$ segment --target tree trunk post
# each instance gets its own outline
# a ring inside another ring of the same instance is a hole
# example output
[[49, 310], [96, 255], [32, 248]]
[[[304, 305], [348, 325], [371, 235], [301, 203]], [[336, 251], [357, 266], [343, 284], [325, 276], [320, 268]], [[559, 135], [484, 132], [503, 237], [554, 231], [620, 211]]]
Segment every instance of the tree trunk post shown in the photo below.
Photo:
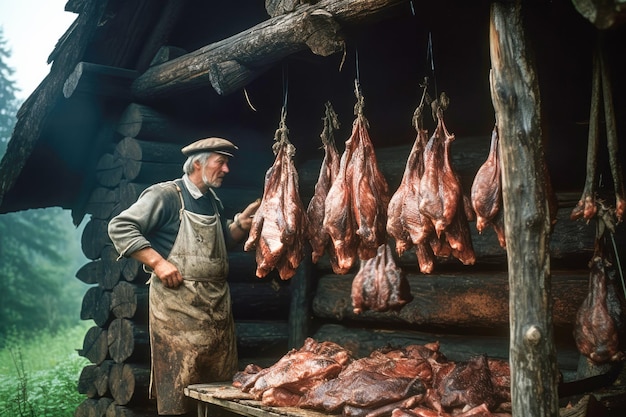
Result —
[[540, 122], [541, 107], [539, 89], [532, 54], [526, 42], [521, 12], [521, 2], [492, 2], [490, 19], [491, 91], [500, 138], [500, 152], [502, 159], [503, 197], [508, 258], [509, 287], [511, 387], [513, 417], [558, 416], [558, 403], [556, 351], [553, 338], [549, 245], [550, 223], [545, 178], [545, 165]]

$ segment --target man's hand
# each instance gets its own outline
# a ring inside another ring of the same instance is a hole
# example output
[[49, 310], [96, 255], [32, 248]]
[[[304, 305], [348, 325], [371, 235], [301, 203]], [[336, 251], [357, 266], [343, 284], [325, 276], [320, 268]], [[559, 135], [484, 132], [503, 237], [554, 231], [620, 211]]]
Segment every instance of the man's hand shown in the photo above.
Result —
[[167, 288], [177, 288], [183, 281], [182, 275], [176, 266], [161, 256], [160, 254], [150, 247], [146, 247], [131, 254], [131, 257], [139, 261], [149, 267], [154, 273], [163, 283]]
[[175, 265], [163, 258], [161, 261], [157, 262], [153, 270], [156, 275], [163, 283], [166, 287], [171, 288], [175, 288], [179, 286], [183, 281], [183, 276]]
[[258, 199], [248, 205], [241, 213], [236, 214], [234, 220], [231, 224], [229, 229], [232, 237], [235, 241], [240, 241], [246, 237], [249, 232], [252, 225], [252, 219], [254, 215], [258, 209], [261, 203], [261, 199]]
[[253, 217], [259, 207], [261, 203], [261, 199], [257, 199], [248, 205], [241, 213], [238, 217], [239, 222], [244, 230], [249, 231], [251, 227]]

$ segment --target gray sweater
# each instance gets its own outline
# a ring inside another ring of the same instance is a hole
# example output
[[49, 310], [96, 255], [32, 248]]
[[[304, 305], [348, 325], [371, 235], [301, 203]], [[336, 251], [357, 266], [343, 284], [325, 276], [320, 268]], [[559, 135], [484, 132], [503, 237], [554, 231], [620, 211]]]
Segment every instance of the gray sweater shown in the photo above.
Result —
[[121, 256], [128, 257], [136, 251], [150, 246], [166, 259], [169, 254], [177, 236], [180, 224], [179, 212], [181, 207], [180, 198], [174, 182], [178, 184], [181, 189], [186, 210], [199, 214], [208, 215], [215, 215], [212, 201], [216, 201], [225, 236], [227, 247], [234, 245], [230, 233], [226, 232], [231, 221], [227, 221], [222, 214], [223, 208], [221, 201], [211, 191], [197, 199], [193, 198], [182, 179], [151, 185], [142, 193], [136, 202], [111, 220], [108, 226], [108, 233], [116, 249]]

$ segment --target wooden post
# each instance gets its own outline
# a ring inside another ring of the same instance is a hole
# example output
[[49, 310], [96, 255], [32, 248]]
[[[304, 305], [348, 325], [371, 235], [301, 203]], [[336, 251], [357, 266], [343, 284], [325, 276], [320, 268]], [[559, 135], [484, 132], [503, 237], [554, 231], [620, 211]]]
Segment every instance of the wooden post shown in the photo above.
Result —
[[[309, 334], [309, 319], [312, 300], [311, 287], [311, 274], [312, 264], [309, 256], [305, 256], [291, 280], [291, 302], [289, 316], [289, 348], [301, 348], [306, 338]], [[310, 253], [310, 248], [307, 248], [306, 253]]]
[[540, 121], [541, 107], [539, 89], [531, 52], [526, 42], [521, 12], [521, 1], [492, 3], [490, 20], [491, 92], [500, 138], [500, 154], [502, 158], [503, 196], [509, 275], [511, 391], [513, 416], [558, 416], [558, 404], [556, 351], [553, 337], [549, 245], [550, 223], [545, 178], [545, 164]]

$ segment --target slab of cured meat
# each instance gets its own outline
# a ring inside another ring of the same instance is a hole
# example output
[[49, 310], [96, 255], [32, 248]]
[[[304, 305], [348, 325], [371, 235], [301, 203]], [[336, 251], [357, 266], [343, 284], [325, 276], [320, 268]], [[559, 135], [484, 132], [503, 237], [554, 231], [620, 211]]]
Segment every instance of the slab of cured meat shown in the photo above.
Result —
[[387, 243], [379, 247], [375, 257], [363, 262], [359, 271], [355, 276], [352, 283], [351, 296], [354, 314], [359, 314], [365, 310], [370, 310], [381, 312], [392, 310], [396, 312], [413, 299], [410, 290], [410, 286], [405, 274], [402, 269], [396, 266], [391, 248]]
[[487, 160], [481, 166], [475, 176], [471, 189], [471, 200], [472, 206], [476, 214], [476, 228], [480, 234], [489, 226], [493, 227], [497, 235], [501, 247], [506, 248], [506, 242], [504, 232], [504, 222], [502, 212], [502, 184], [500, 160], [498, 151], [499, 141], [497, 126], [492, 131], [490, 150]]
[[580, 353], [596, 364], [620, 361], [626, 358], [624, 351], [624, 322], [626, 318], [625, 312], [624, 297], [620, 291], [621, 287], [616, 269], [608, 253], [603, 237], [599, 237], [596, 242], [593, 258], [590, 262], [589, 291], [577, 313], [574, 331], [575, 341]]
[[312, 262], [316, 264], [325, 252], [328, 254], [333, 269], [338, 270], [337, 260], [335, 252], [330, 241], [330, 237], [325, 229], [321, 226], [324, 220], [326, 198], [332, 184], [338, 175], [340, 162], [340, 156], [335, 144], [334, 137], [334, 130], [339, 129], [339, 122], [336, 114], [333, 109], [331, 104], [327, 101], [324, 120], [324, 126], [321, 136], [322, 144], [325, 154], [321, 164], [320, 171], [314, 190], [314, 194], [307, 208], [307, 214], [309, 221], [309, 239], [312, 250]]
[[[251, 364], [233, 377], [233, 386], [251, 394], [264, 405], [298, 407], [347, 416], [389, 416], [395, 410], [405, 410], [403, 415], [438, 416], [450, 416], [454, 415], [477, 416], [510, 415], [510, 369], [507, 361], [487, 358], [484, 354], [463, 362], [456, 363], [448, 360], [439, 349], [439, 344], [411, 345], [397, 348], [387, 347], [375, 350], [368, 356], [359, 359], [353, 358], [347, 350], [331, 342], [317, 342], [309, 337], [300, 350], [293, 349], [271, 366], [265, 369]], [[475, 414], [460, 414], [468, 410], [474, 410]]]
[[345, 143], [345, 149], [341, 157], [339, 171], [328, 192], [325, 202], [325, 211], [323, 227], [330, 237], [337, 262], [333, 265], [335, 274], [347, 274], [358, 259], [366, 260], [375, 256], [379, 246], [387, 241], [386, 227], [387, 217], [387, 207], [390, 199], [387, 181], [379, 169], [374, 150], [368, 131], [368, 122], [363, 113], [363, 97], [357, 84], [356, 93], [358, 101], [355, 107], [356, 118], [353, 123], [351, 136]]
[[417, 137], [408, 158], [404, 174], [399, 187], [391, 198], [388, 209], [387, 232], [396, 240], [396, 250], [399, 255], [414, 246], [421, 272], [430, 274], [434, 269], [436, 258], [456, 257], [465, 265], [475, 264], [475, 256], [469, 230], [468, 220], [474, 218], [475, 214], [468, 199], [464, 196], [458, 175], [452, 167], [449, 154], [454, 135], [448, 132], [443, 119], [443, 110], [447, 105], [447, 97], [443, 92], [440, 98], [431, 103], [438, 125], [430, 139], [423, 125], [424, 96], [414, 115], [413, 123], [417, 131]]
[[264, 191], [261, 203], [253, 218], [249, 236], [244, 245], [244, 250], [249, 251], [255, 248], [257, 265], [256, 274], [258, 278], [265, 277], [270, 271], [277, 269], [281, 279], [286, 280], [292, 278], [304, 256], [304, 245], [307, 239], [308, 219], [299, 194], [298, 175], [292, 160], [295, 153], [295, 148], [287, 137], [288, 130], [285, 123], [286, 114], [283, 108], [283, 114], [279, 129], [277, 129], [273, 149], [276, 156], [274, 164], [267, 171], [265, 177]]

